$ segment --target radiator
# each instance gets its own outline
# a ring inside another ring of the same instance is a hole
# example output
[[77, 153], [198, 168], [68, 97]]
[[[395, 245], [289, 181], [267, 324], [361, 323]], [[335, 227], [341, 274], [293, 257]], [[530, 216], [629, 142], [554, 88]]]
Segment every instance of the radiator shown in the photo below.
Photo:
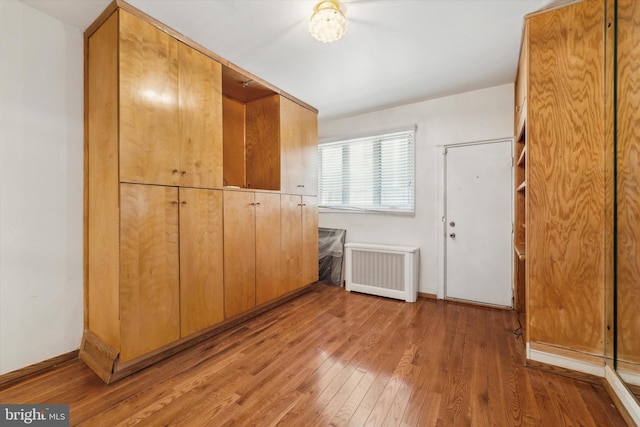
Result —
[[419, 248], [411, 247], [354, 243], [346, 243], [345, 250], [346, 290], [404, 300], [408, 302], [415, 302], [417, 298], [419, 262]]

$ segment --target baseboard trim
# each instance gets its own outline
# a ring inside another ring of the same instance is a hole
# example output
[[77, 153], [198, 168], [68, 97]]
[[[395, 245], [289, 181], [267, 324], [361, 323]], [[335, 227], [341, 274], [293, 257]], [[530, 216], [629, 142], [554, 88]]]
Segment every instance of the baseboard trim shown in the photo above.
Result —
[[418, 297], [428, 299], [437, 299], [437, 295], [435, 294], [430, 293], [418, 292]]
[[551, 365], [557, 368], [561, 368], [600, 378], [605, 378], [604, 361], [600, 364], [589, 361], [578, 360], [574, 358], [554, 354], [534, 349], [531, 348], [530, 343], [527, 343], [526, 348], [526, 353], [527, 365], [530, 366], [530, 361], [542, 363], [547, 365]]
[[79, 349], [69, 352], [28, 366], [0, 375], [0, 390], [3, 390], [17, 383], [67, 362], [78, 358]]
[[606, 365], [605, 370], [605, 383], [608, 385], [607, 390], [610, 394], [612, 399], [627, 422], [632, 421], [636, 426], [640, 425], [640, 406], [631, 392], [627, 388], [613, 369]]

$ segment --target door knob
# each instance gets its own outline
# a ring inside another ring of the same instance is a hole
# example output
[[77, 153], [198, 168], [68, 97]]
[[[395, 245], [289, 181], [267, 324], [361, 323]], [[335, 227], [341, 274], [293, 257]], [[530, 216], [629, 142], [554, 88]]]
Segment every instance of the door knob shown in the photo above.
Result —
[[450, 233], [449, 236], [451, 238], [455, 238], [456, 237], [455, 233]]

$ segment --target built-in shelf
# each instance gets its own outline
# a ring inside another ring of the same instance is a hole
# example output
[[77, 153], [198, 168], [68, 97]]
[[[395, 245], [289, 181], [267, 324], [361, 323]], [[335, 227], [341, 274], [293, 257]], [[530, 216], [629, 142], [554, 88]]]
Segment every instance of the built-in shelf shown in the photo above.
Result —
[[515, 244], [514, 246], [515, 252], [518, 258], [518, 260], [523, 261], [526, 259], [526, 248], [525, 244]]
[[524, 192], [526, 189], [526, 181], [524, 181], [517, 187], [517, 191], [520, 192]]
[[525, 145], [521, 152], [518, 160], [517, 163], [518, 166], [524, 167], [525, 163], [526, 151], [527, 150], [526, 145]]

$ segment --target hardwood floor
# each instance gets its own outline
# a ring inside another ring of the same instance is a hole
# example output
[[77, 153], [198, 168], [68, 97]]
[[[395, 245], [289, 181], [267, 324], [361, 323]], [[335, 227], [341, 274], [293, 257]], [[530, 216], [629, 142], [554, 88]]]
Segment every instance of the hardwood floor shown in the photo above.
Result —
[[80, 361], [72, 361], [0, 392], [0, 403], [70, 403], [71, 424], [87, 426], [145, 425], [222, 426], [228, 425], [339, 426], [381, 425], [398, 426], [622, 426], [626, 425], [602, 386], [558, 376], [523, 366], [523, 338], [513, 334], [518, 325], [515, 312], [490, 309], [425, 299], [413, 304], [348, 292], [336, 287], [316, 285], [311, 292], [138, 373], [107, 386]]

